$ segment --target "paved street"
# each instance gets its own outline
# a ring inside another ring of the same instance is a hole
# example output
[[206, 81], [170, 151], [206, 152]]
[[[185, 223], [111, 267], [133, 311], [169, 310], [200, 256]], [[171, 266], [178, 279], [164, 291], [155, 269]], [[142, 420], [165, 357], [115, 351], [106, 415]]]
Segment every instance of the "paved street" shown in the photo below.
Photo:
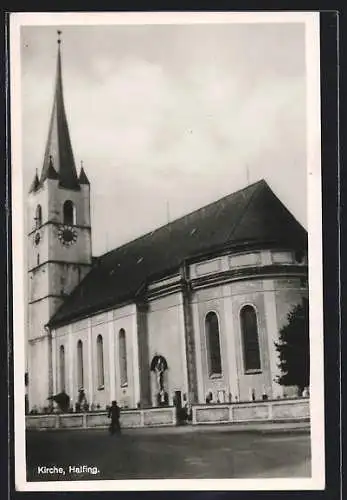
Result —
[[[256, 431], [235, 430], [223, 427], [207, 428], [144, 429], [123, 430], [122, 436], [110, 436], [106, 430], [82, 430], [27, 432], [28, 481], [115, 479], [177, 478], [241, 478], [310, 477], [310, 437], [308, 431], [289, 429], [284, 433], [270, 430]], [[43, 467], [61, 467], [60, 472], [56, 469], [49, 471]], [[77, 469], [87, 465], [88, 470]]]

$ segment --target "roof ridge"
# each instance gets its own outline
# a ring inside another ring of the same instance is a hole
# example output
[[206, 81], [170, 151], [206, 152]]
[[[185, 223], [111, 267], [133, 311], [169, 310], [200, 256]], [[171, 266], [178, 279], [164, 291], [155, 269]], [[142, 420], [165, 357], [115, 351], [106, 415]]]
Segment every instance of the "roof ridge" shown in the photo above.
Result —
[[[194, 214], [202, 211], [210, 207], [219, 203], [223, 200], [241, 193], [242, 191], [246, 191], [258, 185], [267, 185], [266, 180], [262, 179], [233, 192], [228, 194], [218, 199], [190, 212], [179, 217], [168, 223], [162, 225], [139, 236], [120, 245], [109, 251], [104, 253], [97, 257], [98, 260], [111, 254], [115, 251], [125, 247], [126, 246], [137, 241], [146, 237], [162, 229], [167, 228], [180, 221]], [[250, 196], [252, 197], [254, 193]]]

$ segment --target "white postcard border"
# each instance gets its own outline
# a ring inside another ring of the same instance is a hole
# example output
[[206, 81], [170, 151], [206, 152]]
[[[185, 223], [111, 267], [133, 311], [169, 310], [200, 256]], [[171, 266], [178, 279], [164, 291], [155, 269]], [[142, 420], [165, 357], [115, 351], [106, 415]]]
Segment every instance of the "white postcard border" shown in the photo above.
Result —
[[[22, 491], [74, 491], [181, 490], [317, 490], [325, 488], [324, 409], [323, 317], [322, 255], [321, 171], [320, 118], [319, 13], [315, 12], [218, 12], [114, 13], [11, 13], [10, 18], [10, 68], [11, 90], [12, 209], [13, 295], [14, 384], [15, 476], [16, 489]], [[20, 26], [77, 25], [144, 24], [255, 23], [259, 22], [306, 23], [307, 76], [307, 115], [308, 213], [310, 320], [310, 329], [316, 336], [310, 335], [311, 359], [315, 359], [311, 366], [311, 425], [312, 477], [287, 479], [228, 479], [150, 480], [114, 480], [38, 482], [26, 482], [24, 381], [25, 365], [24, 337], [23, 333], [25, 313], [24, 294], [25, 273], [24, 266], [24, 222], [21, 121]]]

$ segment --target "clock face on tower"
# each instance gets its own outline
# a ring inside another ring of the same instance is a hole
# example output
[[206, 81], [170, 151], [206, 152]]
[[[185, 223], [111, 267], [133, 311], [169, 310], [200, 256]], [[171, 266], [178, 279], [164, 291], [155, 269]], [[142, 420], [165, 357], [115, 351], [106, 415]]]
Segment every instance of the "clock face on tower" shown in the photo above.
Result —
[[64, 225], [59, 227], [58, 233], [58, 237], [62, 245], [68, 247], [75, 243], [77, 240], [77, 231], [72, 227], [68, 225]]

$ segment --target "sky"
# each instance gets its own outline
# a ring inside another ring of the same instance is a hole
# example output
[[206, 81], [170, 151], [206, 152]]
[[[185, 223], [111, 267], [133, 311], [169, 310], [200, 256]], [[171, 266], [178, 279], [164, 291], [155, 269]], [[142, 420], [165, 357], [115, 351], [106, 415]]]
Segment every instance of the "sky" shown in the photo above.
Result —
[[93, 255], [99, 255], [142, 234], [261, 179], [265, 179], [275, 193], [299, 221], [307, 228], [307, 205], [305, 26], [300, 23], [233, 24], [176, 25], [70, 26], [26, 26], [21, 28], [22, 153], [25, 194], [37, 169], [41, 171], [53, 97], [57, 50], [57, 29], [62, 29], [62, 65], [65, 105], [77, 169], [82, 161], [91, 184], [91, 206]]

